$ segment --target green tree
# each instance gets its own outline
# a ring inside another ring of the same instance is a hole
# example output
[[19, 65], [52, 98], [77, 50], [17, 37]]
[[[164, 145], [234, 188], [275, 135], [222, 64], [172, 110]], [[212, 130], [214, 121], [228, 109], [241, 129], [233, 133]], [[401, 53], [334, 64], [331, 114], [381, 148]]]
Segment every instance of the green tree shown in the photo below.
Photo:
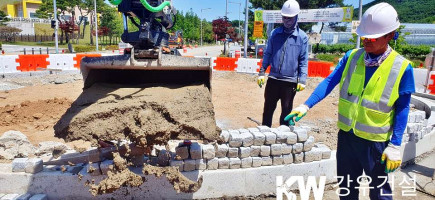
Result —
[[8, 19], [6, 13], [0, 10], [0, 26], [4, 26], [5, 24], [4, 23], [10, 20]]
[[111, 45], [113, 36], [120, 36], [123, 32], [123, 23], [121, 15], [121, 13], [117, 12], [117, 9], [113, 7], [108, 6], [104, 6], [102, 10], [102, 15], [100, 19], [101, 21], [100, 25], [101, 27], [105, 27], [108, 29], [107, 32], [107, 36], [109, 36], [109, 41]]

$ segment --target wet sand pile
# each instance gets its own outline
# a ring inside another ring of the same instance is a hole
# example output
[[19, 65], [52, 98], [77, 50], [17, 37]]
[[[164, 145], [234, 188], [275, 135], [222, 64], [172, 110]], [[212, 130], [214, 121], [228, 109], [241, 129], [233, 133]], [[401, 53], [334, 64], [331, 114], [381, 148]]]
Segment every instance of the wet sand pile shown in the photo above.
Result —
[[117, 190], [121, 187], [126, 186], [138, 187], [143, 184], [144, 180], [141, 176], [136, 174], [132, 172], [127, 168], [127, 164], [126, 160], [119, 155], [119, 153], [114, 153], [114, 165], [110, 166], [108, 173], [108, 177], [100, 182], [97, 186], [94, 184], [90, 185], [90, 191], [93, 196], [109, 193], [112, 193]]
[[150, 84], [131, 87], [126, 87], [126, 85], [119, 85], [98, 83], [83, 92], [62, 117], [54, 127], [55, 131], [55, 136], [70, 141], [82, 139], [91, 142], [95, 145], [101, 140], [106, 141], [111, 140], [128, 139], [139, 146], [148, 146], [154, 144], [164, 144], [170, 139], [199, 139], [212, 141], [218, 140], [220, 130], [216, 125], [211, 95], [207, 88], [203, 85], [192, 85], [188, 86], [174, 85], [154, 85]]

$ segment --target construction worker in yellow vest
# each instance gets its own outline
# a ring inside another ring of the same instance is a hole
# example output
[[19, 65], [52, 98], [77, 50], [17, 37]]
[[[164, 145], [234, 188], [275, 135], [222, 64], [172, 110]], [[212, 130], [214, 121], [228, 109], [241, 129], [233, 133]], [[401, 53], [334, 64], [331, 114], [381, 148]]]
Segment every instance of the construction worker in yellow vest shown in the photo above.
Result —
[[337, 176], [344, 179], [340, 183], [340, 199], [358, 199], [359, 192], [357, 179], [364, 173], [371, 178], [370, 187], [370, 199], [392, 199], [392, 191], [388, 181], [388, 173], [392, 172], [400, 166], [402, 157], [400, 151], [402, 136], [407, 124], [411, 94], [415, 92], [415, 86], [413, 72], [410, 61], [400, 55], [388, 45], [389, 40], [396, 39], [398, 35], [396, 31], [400, 25], [399, 19], [396, 10], [387, 3], [380, 3], [371, 7], [365, 12], [357, 29], [357, 33], [363, 41], [364, 48], [351, 50], [345, 54], [331, 74], [320, 83], [305, 103], [292, 110], [285, 120], [293, 125], [307, 114], [308, 110], [318, 103], [330, 93], [337, 84], [339, 84], [340, 94], [338, 106], [338, 128], [339, 128], [336, 157], [337, 161]]

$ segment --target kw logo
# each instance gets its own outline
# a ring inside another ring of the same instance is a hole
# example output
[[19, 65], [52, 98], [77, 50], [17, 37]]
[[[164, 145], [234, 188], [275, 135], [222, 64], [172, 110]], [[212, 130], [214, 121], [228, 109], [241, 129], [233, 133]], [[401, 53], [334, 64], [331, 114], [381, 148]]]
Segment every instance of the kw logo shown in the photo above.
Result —
[[298, 183], [298, 188], [300, 192], [300, 200], [309, 200], [311, 188], [313, 191], [313, 195], [315, 200], [319, 200], [323, 199], [324, 189], [325, 188], [326, 176], [321, 176], [317, 186], [316, 176], [309, 176], [307, 180], [305, 186], [305, 181], [303, 176], [292, 176], [284, 182], [282, 176], [276, 176], [276, 190], [277, 200], [283, 200], [284, 194], [288, 200], [297, 200], [297, 196], [293, 192], [289, 191], [290, 187], [295, 183]]

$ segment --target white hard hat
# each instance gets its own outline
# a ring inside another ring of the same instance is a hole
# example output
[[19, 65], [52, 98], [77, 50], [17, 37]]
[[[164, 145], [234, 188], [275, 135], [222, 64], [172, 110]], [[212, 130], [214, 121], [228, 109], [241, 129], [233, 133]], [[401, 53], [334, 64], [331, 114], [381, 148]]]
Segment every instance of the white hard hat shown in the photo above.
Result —
[[363, 15], [360, 24], [357, 28], [356, 32], [359, 36], [369, 38], [378, 38], [391, 32], [399, 28], [400, 24], [396, 10], [388, 3], [379, 3], [369, 8]]
[[289, 17], [293, 17], [299, 14], [300, 10], [300, 8], [299, 3], [295, 0], [287, 0], [283, 5], [281, 11], [282, 16]]

